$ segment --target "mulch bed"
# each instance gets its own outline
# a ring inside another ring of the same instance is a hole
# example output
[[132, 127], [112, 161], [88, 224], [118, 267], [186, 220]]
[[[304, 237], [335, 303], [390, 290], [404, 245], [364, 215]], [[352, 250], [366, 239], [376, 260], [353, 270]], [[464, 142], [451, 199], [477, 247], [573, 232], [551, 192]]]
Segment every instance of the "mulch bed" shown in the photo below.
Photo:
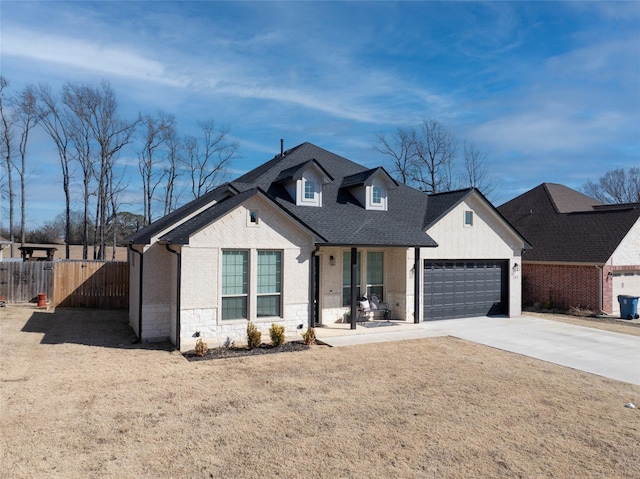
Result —
[[251, 349], [244, 347], [221, 347], [208, 349], [206, 354], [203, 356], [196, 355], [195, 351], [188, 351], [182, 355], [189, 361], [197, 361], [218, 359], [233, 358], [277, 353], [301, 351], [309, 349], [311, 347], [300, 341], [291, 341], [279, 346], [274, 346], [267, 344], [263, 344], [259, 347]]

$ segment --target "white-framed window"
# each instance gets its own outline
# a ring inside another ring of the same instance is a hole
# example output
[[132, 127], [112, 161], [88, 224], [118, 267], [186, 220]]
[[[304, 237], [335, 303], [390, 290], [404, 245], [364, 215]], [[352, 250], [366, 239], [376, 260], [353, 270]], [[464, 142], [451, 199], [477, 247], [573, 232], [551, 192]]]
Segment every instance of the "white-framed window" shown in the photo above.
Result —
[[260, 212], [257, 210], [248, 210], [247, 213], [247, 226], [258, 226], [260, 223]]
[[249, 254], [248, 250], [224, 250], [222, 253], [222, 309], [221, 316], [222, 320], [244, 319], [248, 319], [248, 292]]
[[304, 199], [309, 200], [314, 200], [315, 198], [315, 185], [314, 181], [310, 179], [306, 179], [304, 182]]
[[382, 187], [373, 185], [372, 190], [372, 203], [374, 204], [378, 204], [378, 205], [382, 203]]
[[[349, 306], [351, 303], [351, 251], [343, 251], [343, 286], [342, 290], [343, 298], [343, 306]], [[360, 284], [360, 276], [361, 254], [359, 251], [357, 254], [356, 285], [357, 292], [355, 296], [360, 297], [360, 293], [361, 289]]]
[[465, 227], [469, 227], [473, 226], [474, 218], [474, 216], [473, 211], [467, 211], [464, 211], [464, 225]]
[[[362, 256], [359, 250], [357, 256], [356, 283], [356, 295], [359, 299], [365, 293], [368, 299], [373, 295], [377, 296], [379, 301], [383, 301], [384, 295], [384, 252], [380, 251], [366, 251], [366, 264], [361, 263]], [[343, 251], [343, 286], [342, 293], [343, 297], [342, 306], [350, 306], [351, 302], [351, 250]], [[362, 272], [367, 281], [363, 289], [361, 283]]]
[[258, 251], [257, 256], [257, 317], [281, 317], [282, 302], [281, 298], [282, 292], [282, 251]]
[[384, 296], [384, 252], [380, 252], [372, 251], [367, 253], [367, 262], [366, 267], [367, 271], [366, 275], [367, 281], [366, 289], [368, 298], [372, 298], [372, 295], [376, 295], [381, 302]]

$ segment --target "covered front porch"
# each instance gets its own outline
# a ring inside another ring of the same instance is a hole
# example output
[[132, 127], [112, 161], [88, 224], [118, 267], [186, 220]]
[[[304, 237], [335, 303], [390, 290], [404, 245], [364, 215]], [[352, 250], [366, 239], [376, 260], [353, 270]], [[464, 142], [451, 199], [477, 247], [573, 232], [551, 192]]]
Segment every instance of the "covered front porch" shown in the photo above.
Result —
[[[312, 283], [314, 303], [313, 308], [313, 326], [322, 331], [350, 331], [359, 332], [375, 331], [379, 328], [396, 328], [420, 322], [419, 306], [421, 269], [419, 248], [400, 246], [321, 246], [315, 254], [313, 262]], [[363, 315], [361, 304], [377, 299], [379, 309]]]

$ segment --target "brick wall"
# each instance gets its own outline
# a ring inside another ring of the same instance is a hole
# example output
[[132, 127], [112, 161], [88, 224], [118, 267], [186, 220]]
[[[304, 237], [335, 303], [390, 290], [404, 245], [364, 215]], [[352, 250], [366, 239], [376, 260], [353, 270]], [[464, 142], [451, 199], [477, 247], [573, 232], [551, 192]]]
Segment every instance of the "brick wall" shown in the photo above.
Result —
[[[557, 265], [530, 263], [523, 263], [522, 271], [523, 283], [523, 305], [546, 307], [552, 304], [553, 308], [567, 309], [573, 306], [598, 311], [599, 307], [599, 286], [600, 276], [599, 271], [594, 265]], [[606, 292], [606, 284], [602, 292], [611, 296], [611, 290]], [[603, 275], [606, 279], [606, 270]]]

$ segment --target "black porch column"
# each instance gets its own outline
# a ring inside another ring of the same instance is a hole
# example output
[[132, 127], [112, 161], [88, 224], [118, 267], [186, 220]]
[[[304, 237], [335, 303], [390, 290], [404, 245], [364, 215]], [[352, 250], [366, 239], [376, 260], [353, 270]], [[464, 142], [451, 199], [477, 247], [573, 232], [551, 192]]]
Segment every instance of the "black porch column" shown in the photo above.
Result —
[[356, 329], [357, 319], [357, 292], [356, 288], [357, 268], [357, 248], [353, 247], [351, 249], [351, 324], [350, 329]]

